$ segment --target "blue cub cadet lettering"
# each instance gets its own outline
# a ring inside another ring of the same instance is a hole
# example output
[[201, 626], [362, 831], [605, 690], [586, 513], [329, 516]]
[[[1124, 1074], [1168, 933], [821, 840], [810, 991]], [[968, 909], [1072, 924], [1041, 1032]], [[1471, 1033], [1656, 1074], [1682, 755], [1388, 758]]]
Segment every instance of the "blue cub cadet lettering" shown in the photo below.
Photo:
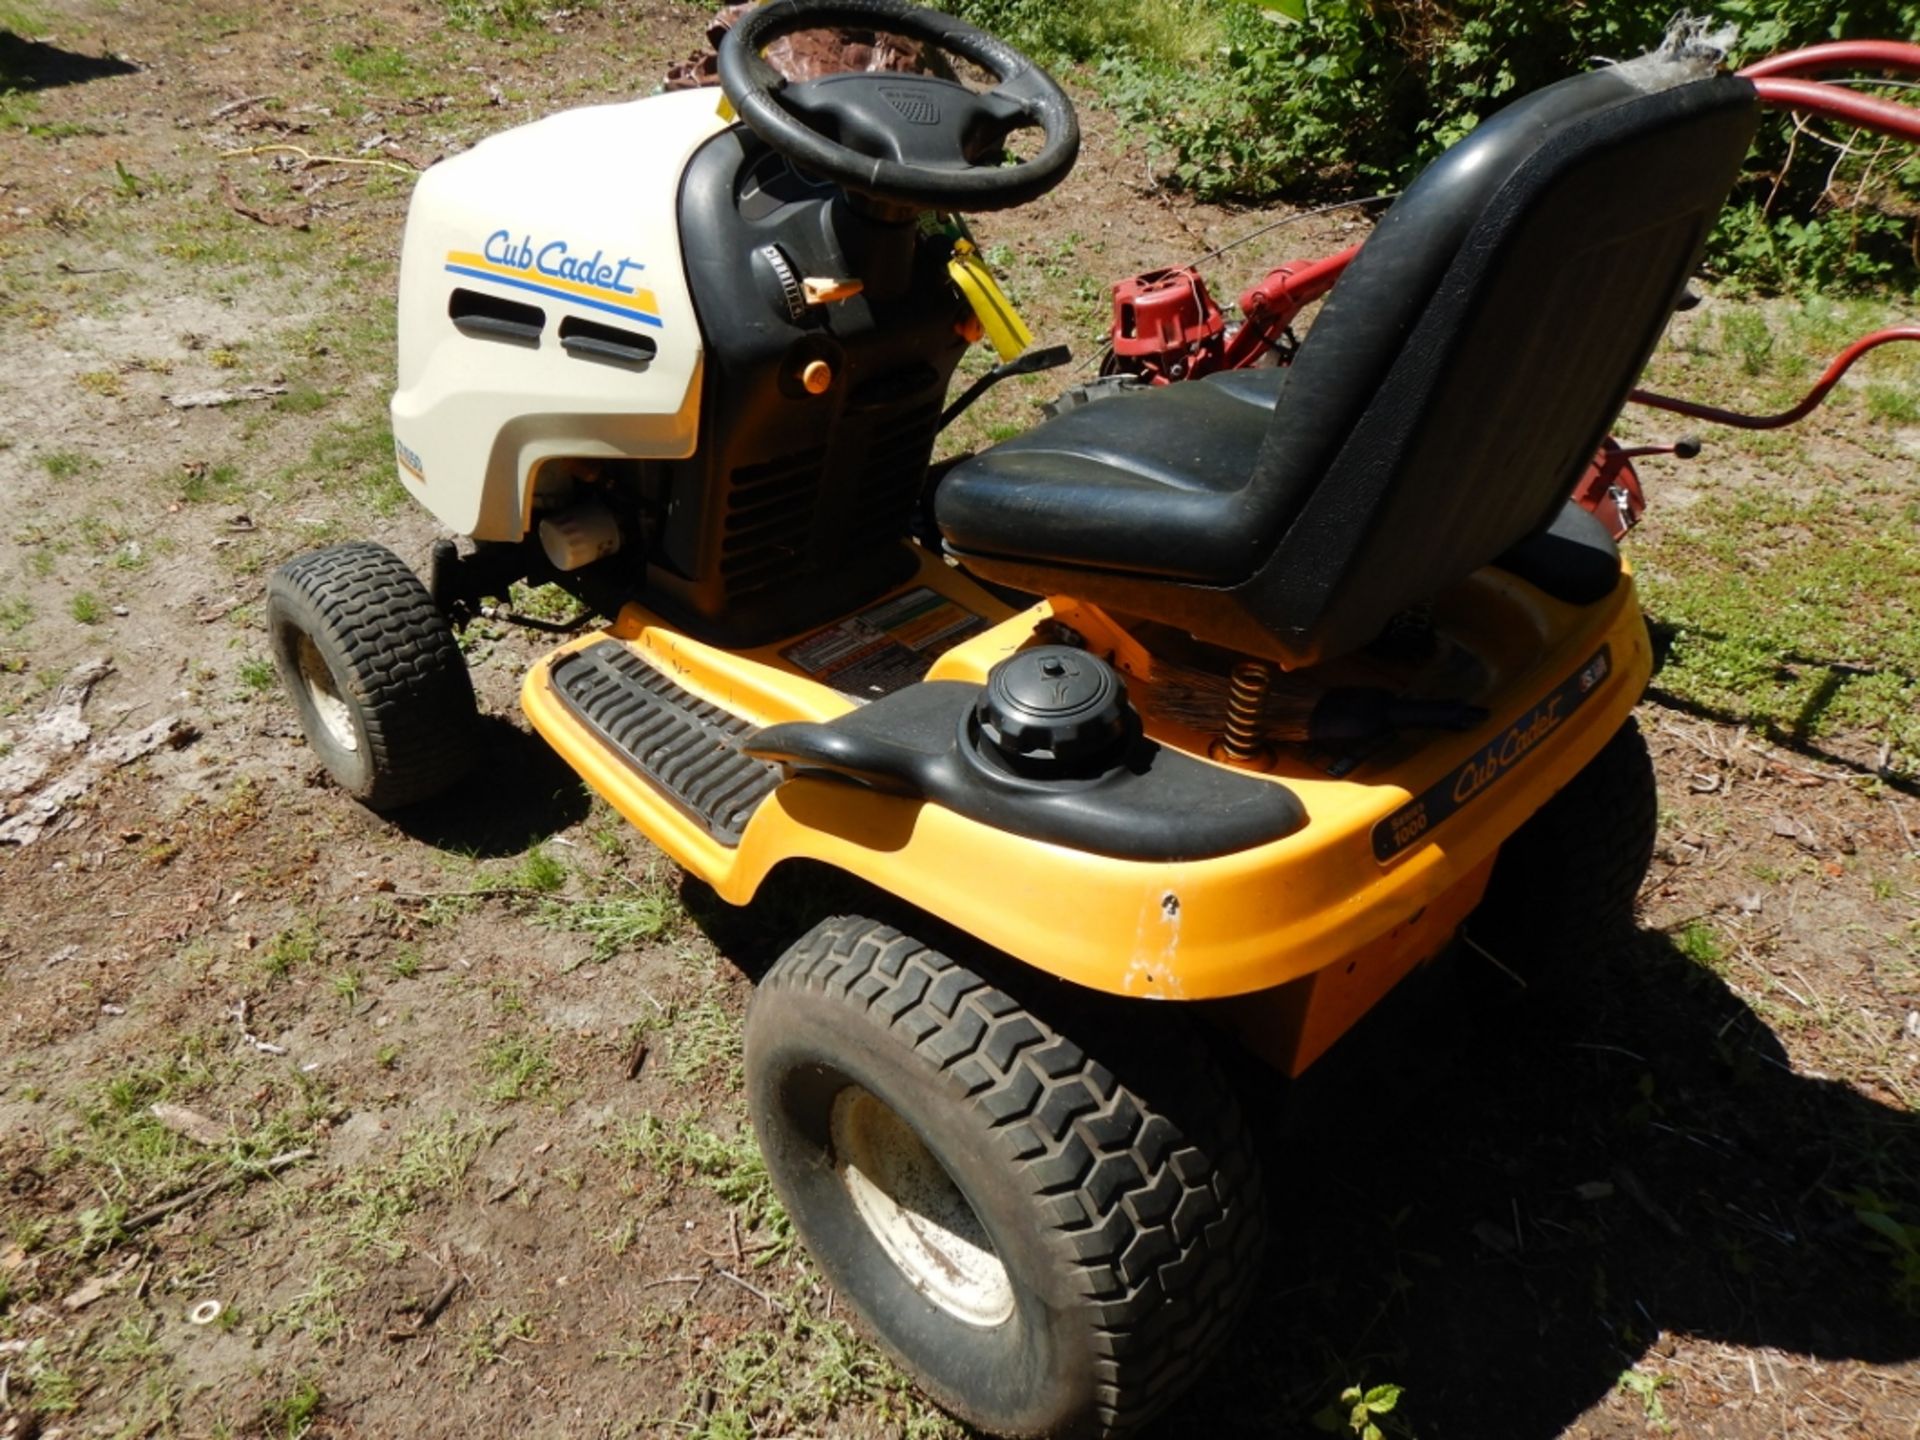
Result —
[[515, 241], [510, 231], [503, 229], [490, 234], [483, 248], [484, 257], [493, 264], [611, 290], [628, 295], [636, 294], [634, 287], [624, 282], [629, 271], [642, 271], [646, 266], [629, 258], [606, 261], [604, 248], [596, 249], [591, 256], [576, 256], [566, 240], [553, 240], [537, 246], [530, 235]]

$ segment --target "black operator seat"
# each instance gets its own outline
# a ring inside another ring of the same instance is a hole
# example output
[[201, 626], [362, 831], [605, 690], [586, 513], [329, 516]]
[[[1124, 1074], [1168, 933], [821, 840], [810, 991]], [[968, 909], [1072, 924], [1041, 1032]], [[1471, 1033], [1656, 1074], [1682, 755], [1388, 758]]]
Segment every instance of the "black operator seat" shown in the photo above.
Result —
[[1123, 394], [1069, 412], [962, 464], [943, 479], [934, 511], [948, 549], [985, 579], [1180, 625], [1197, 637], [1298, 668], [1366, 645], [1390, 620], [1500, 557], [1529, 551], [1550, 531], [1584, 541], [1597, 530], [1610, 592], [1618, 564], [1590, 516], [1562, 509], [1663, 331], [1739, 169], [1759, 118], [1755, 92], [1747, 80], [1638, 62], [1567, 79], [1513, 103], [1435, 161], [1390, 209], [1334, 289], [1291, 366]]

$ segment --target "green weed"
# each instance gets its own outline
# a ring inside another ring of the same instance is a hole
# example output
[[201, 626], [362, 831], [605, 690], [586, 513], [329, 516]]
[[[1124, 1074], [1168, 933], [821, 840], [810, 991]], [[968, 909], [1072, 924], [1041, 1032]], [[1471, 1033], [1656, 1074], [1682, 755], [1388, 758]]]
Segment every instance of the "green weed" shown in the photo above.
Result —
[[93, 472], [97, 467], [97, 463], [90, 455], [74, 451], [56, 451], [45, 453], [38, 457], [39, 463], [51, 479], [58, 480], [71, 479]]
[[274, 663], [269, 659], [262, 657], [250, 657], [241, 662], [237, 671], [237, 676], [244, 691], [257, 694], [272, 690], [276, 686], [278, 677]]
[[513, 888], [548, 895], [563, 888], [570, 873], [565, 863], [541, 845], [535, 845], [506, 876], [506, 884]]
[[645, 884], [627, 881], [630, 893], [570, 901], [550, 900], [542, 902], [533, 915], [534, 922], [552, 929], [582, 934], [590, 938], [592, 958], [601, 963], [669, 934], [680, 925], [684, 912], [676, 895], [664, 885], [650, 881]]
[[633, 1122], [621, 1122], [601, 1148], [610, 1158], [629, 1164], [642, 1161], [666, 1180], [697, 1183], [737, 1210], [743, 1225], [767, 1237], [757, 1259], [759, 1264], [789, 1253], [794, 1243], [791, 1221], [774, 1192], [764, 1161], [748, 1132], [726, 1136], [695, 1119], [683, 1119], [670, 1123], [648, 1114]]
[[1314, 1427], [1326, 1433], [1355, 1437], [1355, 1440], [1384, 1440], [1385, 1433], [1381, 1422], [1395, 1411], [1403, 1394], [1402, 1386], [1383, 1384], [1370, 1387], [1351, 1386], [1343, 1391], [1336, 1402], [1328, 1405], [1313, 1417]]
[[462, 1374], [469, 1382], [481, 1370], [501, 1360], [511, 1342], [538, 1343], [534, 1317], [524, 1312], [510, 1312], [495, 1306], [487, 1315], [476, 1317], [471, 1323], [461, 1343], [463, 1359]]
[[266, 1414], [268, 1424], [288, 1440], [298, 1440], [310, 1430], [324, 1406], [325, 1397], [317, 1382], [310, 1378], [302, 1377], [288, 1394], [268, 1407]]
[[1693, 963], [1710, 970], [1719, 969], [1725, 958], [1725, 951], [1721, 941], [1711, 926], [1696, 919], [1687, 923], [1673, 938], [1676, 948]]
[[271, 976], [283, 977], [295, 969], [313, 962], [320, 952], [322, 940], [318, 927], [309, 919], [302, 919], [270, 940], [261, 955], [259, 964]]
[[488, 1098], [500, 1104], [542, 1096], [551, 1089], [554, 1077], [551, 1043], [547, 1038], [522, 1034], [505, 1036], [490, 1043], [482, 1052], [481, 1067], [488, 1080], [485, 1092]]

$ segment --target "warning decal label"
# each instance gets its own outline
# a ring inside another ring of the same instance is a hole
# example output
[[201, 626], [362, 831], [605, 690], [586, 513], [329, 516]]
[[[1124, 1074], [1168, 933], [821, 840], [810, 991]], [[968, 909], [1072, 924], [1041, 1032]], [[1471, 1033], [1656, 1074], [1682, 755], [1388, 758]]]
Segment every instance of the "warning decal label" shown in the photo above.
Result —
[[853, 699], [870, 700], [921, 680], [937, 656], [982, 627], [984, 619], [924, 585], [888, 599], [811, 634], [783, 649], [780, 654], [809, 675]]

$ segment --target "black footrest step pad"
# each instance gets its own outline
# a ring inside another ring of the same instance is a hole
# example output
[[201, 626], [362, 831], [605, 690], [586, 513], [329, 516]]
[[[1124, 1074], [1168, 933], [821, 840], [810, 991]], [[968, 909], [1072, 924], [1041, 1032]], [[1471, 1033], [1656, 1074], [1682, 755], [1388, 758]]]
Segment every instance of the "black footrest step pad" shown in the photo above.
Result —
[[560, 657], [550, 668], [551, 684], [570, 710], [594, 733], [723, 844], [736, 846], [756, 807], [781, 782], [781, 767], [741, 754], [739, 743], [758, 728], [729, 712], [694, 695], [618, 641], [609, 639]]

